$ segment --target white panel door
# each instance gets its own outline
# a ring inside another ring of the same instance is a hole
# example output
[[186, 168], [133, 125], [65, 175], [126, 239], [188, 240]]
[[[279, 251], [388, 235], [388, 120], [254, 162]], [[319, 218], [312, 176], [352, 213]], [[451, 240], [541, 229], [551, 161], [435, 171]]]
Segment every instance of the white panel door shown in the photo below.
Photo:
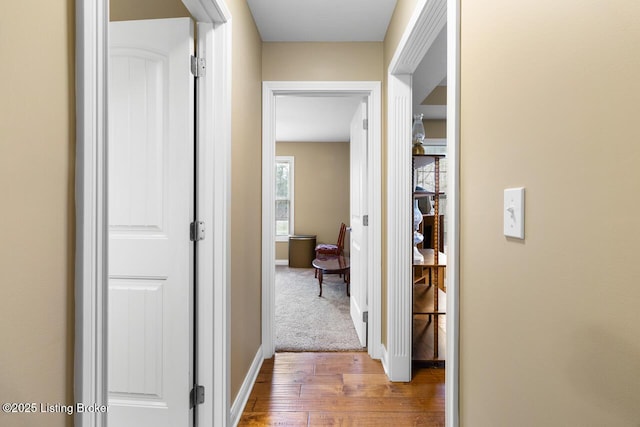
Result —
[[189, 18], [116, 22], [109, 23], [109, 137], [108, 141], [109, 231], [108, 389], [109, 395], [108, 427], [180, 427], [192, 424], [189, 395], [193, 379], [192, 359], [193, 339], [192, 305], [193, 285], [193, 246], [190, 241], [189, 226], [194, 214], [194, 84], [189, 65], [193, 47], [193, 26]]
[[367, 169], [367, 132], [364, 125], [366, 118], [366, 105], [363, 101], [359, 106], [351, 121], [350, 142], [350, 225], [351, 229], [350, 238], [350, 261], [351, 265], [350, 274], [351, 282], [350, 313], [359, 339], [363, 347], [367, 345], [367, 325], [363, 320], [363, 314], [367, 310], [367, 275], [366, 262], [367, 234], [364, 228], [363, 218], [366, 213], [366, 193], [365, 189]]

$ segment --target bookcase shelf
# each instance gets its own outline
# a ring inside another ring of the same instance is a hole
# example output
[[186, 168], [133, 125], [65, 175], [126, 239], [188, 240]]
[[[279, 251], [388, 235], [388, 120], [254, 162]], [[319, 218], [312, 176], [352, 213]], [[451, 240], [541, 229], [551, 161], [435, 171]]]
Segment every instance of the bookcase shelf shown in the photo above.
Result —
[[[447, 258], [445, 253], [434, 248], [440, 249], [444, 247], [441, 223], [444, 219], [440, 212], [440, 197], [444, 196], [444, 192], [440, 191], [440, 161], [446, 155], [414, 154], [413, 159], [414, 177], [416, 169], [432, 164], [434, 168], [434, 184], [432, 190], [413, 191], [413, 203], [417, 204], [417, 200], [427, 198], [433, 198], [433, 208], [432, 223], [429, 229], [431, 236], [425, 236], [424, 243], [430, 243], [432, 247], [417, 248], [423, 259], [419, 261], [414, 258], [412, 269], [412, 312], [413, 320], [412, 324], [413, 332], [412, 358], [414, 362], [434, 363], [441, 366], [445, 360], [446, 306], [446, 290], [444, 278], [446, 272]], [[411, 187], [416, 188], [415, 177]]]

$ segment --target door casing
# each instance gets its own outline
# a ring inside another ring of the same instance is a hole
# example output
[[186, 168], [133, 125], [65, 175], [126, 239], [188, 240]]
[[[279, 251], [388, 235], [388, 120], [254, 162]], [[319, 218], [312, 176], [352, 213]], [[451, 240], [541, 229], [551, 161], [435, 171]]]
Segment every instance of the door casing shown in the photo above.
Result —
[[368, 163], [367, 210], [369, 217], [368, 235], [369, 249], [366, 262], [369, 273], [368, 291], [369, 299], [369, 308], [368, 353], [372, 358], [379, 359], [381, 354], [381, 212], [382, 205], [381, 192], [382, 187], [381, 140], [381, 82], [372, 81], [263, 81], [263, 88], [262, 203], [262, 349], [264, 359], [272, 357], [274, 353], [275, 295], [275, 205], [275, 129], [276, 97], [282, 95], [326, 96], [331, 95], [343, 96], [348, 95], [357, 95], [367, 98], [369, 137]]
[[[196, 136], [199, 146], [196, 181], [198, 204], [195, 212], [199, 220], [205, 221], [210, 238], [203, 241], [198, 250], [198, 282], [209, 286], [200, 286], [198, 306], [198, 383], [205, 386], [207, 399], [197, 408], [200, 425], [228, 425], [230, 417], [229, 352], [229, 264], [228, 231], [230, 197], [231, 107], [231, 15], [224, 0], [182, 0], [197, 23], [198, 39], [197, 54], [207, 59], [208, 72], [198, 80], [196, 97], [198, 106]], [[74, 401], [107, 406], [108, 401], [107, 384], [107, 192], [107, 124], [108, 0], [77, 0], [76, 5], [76, 202], [75, 313]], [[75, 426], [107, 426], [106, 411], [75, 413]]]
[[[405, 231], [411, 229], [411, 159], [412, 77], [425, 54], [443, 27], [447, 24], [447, 112], [448, 202], [447, 211], [449, 215], [447, 270], [447, 308], [445, 421], [447, 427], [457, 427], [459, 423], [459, 336], [460, 234], [460, 22], [461, 0], [418, 0], [413, 14], [397, 47], [387, 71], [387, 154], [388, 163], [387, 182], [387, 293], [387, 330], [389, 334], [383, 356], [383, 364], [392, 381], [411, 381], [412, 309], [411, 287], [391, 286], [395, 283], [411, 283], [412, 260], [411, 249], [411, 234]], [[407, 207], [398, 211], [397, 206]]]

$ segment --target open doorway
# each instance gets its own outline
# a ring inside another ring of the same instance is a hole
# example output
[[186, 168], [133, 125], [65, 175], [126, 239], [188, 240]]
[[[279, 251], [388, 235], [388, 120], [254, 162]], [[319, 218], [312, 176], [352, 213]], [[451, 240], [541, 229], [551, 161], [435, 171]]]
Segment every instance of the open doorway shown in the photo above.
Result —
[[[316, 257], [314, 249], [318, 244], [329, 245], [321, 256], [329, 260], [341, 255], [344, 263], [350, 263], [352, 234], [345, 230], [351, 223], [350, 195], [360, 195], [359, 191], [351, 191], [352, 134], [351, 125], [364, 100], [359, 95], [325, 96], [282, 95], [276, 99], [275, 245], [276, 249], [275, 292], [275, 351], [362, 351], [367, 345], [359, 339], [351, 314], [350, 282], [363, 279], [349, 269], [347, 273], [322, 274], [320, 278], [312, 264]], [[366, 164], [366, 158], [358, 161]]]
[[[367, 239], [369, 249], [363, 258], [362, 263], [370, 279], [361, 285], [366, 289], [359, 294], [364, 301], [361, 307], [367, 307], [368, 325], [364, 338], [370, 355], [375, 358], [379, 358], [380, 344], [380, 220], [380, 170], [381, 166], [379, 153], [380, 139], [380, 82], [264, 82], [263, 87], [263, 276], [263, 350], [265, 359], [271, 357], [275, 351], [276, 281], [275, 208], [275, 177], [277, 113], [278, 100], [283, 97], [326, 97], [353, 98], [357, 104], [366, 101], [364, 109], [369, 119], [367, 132], [369, 149], [364, 151], [368, 167], [365, 171], [368, 185], [363, 186], [366, 195], [364, 211], [368, 214], [368, 225], [363, 232]], [[336, 222], [329, 227], [326, 244], [337, 239], [340, 223]], [[309, 268], [310, 278], [316, 292], [313, 298], [318, 298], [319, 284], [316, 278], [314, 268]], [[331, 284], [346, 294], [344, 279], [337, 274], [331, 280], [336, 279], [342, 283]], [[322, 173], [322, 165], [316, 161], [313, 167], [317, 174]], [[355, 107], [352, 114], [346, 118], [349, 123], [355, 114]], [[301, 232], [296, 221], [296, 233]], [[348, 249], [350, 255], [353, 249], [349, 244]], [[350, 298], [349, 316], [351, 317], [351, 300]], [[296, 163], [295, 169], [299, 171], [300, 165]], [[304, 232], [316, 234], [312, 229]], [[348, 224], [353, 223], [352, 218], [349, 218]], [[351, 289], [356, 286], [352, 280]], [[295, 218], [300, 218], [297, 210]], [[360, 120], [361, 129], [364, 123]]]
[[[445, 360], [446, 366], [446, 395], [445, 404], [447, 425], [456, 426], [458, 422], [458, 402], [459, 358], [458, 354], [459, 332], [458, 322], [460, 237], [459, 214], [459, 188], [460, 34], [460, 2], [455, 0], [440, 0], [432, 2], [419, 2], [389, 65], [387, 77], [388, 97], [388, 153], [389, 163], [388, 188], [397, 188], [398, 192], [388, 192], [389, 227], [387, 237], [388, 261], [388, 278], [395, 278], [405, 283], [413, 283], [415, 262], [412, 253], [412, 235], [405, 232], [413, 226], [410, 215], [395, 211], [395, 206], [407, 206], [411, 210], [415, 204], [414, 168], [416, 156], [409, 148], [415, 134], [407, 124], [411, 118], [415, 103], [422, 104], [426, 93], [416, 95], [412, 93], [413, 80], [421, 65], [422, 60], [432, 47], [437, 50], [437, 38], [446, 37], [446, 47], [440, 49], [440, 57], [446, 60], [446, 80], [441, 76], [429, 75], [437, 84], [446, 82], [446, 107], [446, 155], [447, 159], [446, 232], [446, 270], [446, 304], [442, 307], [432, 304], [432, 314], [446, 318]], [[410, 288], [388, 288], [388, 300], [402, 302], [397, 305], [389, 305], [388, 324], [391, 330], [397, 331], [398, 339], [389, 341], [387, 367], [390, 379], [397, 381], [410, 381], [412, 373], [413, 292]], [[439, 260], [431, 259], [431, 270], [439, 268]], [[432, 283], [432, 289], [438, 289], [440, 285], [435, 279]], [[432, 348], [430, 353], [434, 359], [440, 355]], [[438, 227], [434, 225], [434, 235], [439, 236]], [[446, 313], [440, 312], [443, 307]]]

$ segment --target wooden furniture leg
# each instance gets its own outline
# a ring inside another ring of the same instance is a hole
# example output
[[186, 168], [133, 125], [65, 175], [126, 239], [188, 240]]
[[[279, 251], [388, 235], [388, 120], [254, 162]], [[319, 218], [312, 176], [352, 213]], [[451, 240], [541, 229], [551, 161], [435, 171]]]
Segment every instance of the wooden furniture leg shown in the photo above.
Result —
[[322, 295], [322, 291], [323, 275], [323, 270], [319, 269], [316, 269], [318, 281], [319, 281], [319, 297], [323, 296]]
[[346, 281], [346, 286], [347, 296], [351, 297], [350, 296], [350, 269], [349, 269], [345, 271], [344, 278], [345, 283]]

